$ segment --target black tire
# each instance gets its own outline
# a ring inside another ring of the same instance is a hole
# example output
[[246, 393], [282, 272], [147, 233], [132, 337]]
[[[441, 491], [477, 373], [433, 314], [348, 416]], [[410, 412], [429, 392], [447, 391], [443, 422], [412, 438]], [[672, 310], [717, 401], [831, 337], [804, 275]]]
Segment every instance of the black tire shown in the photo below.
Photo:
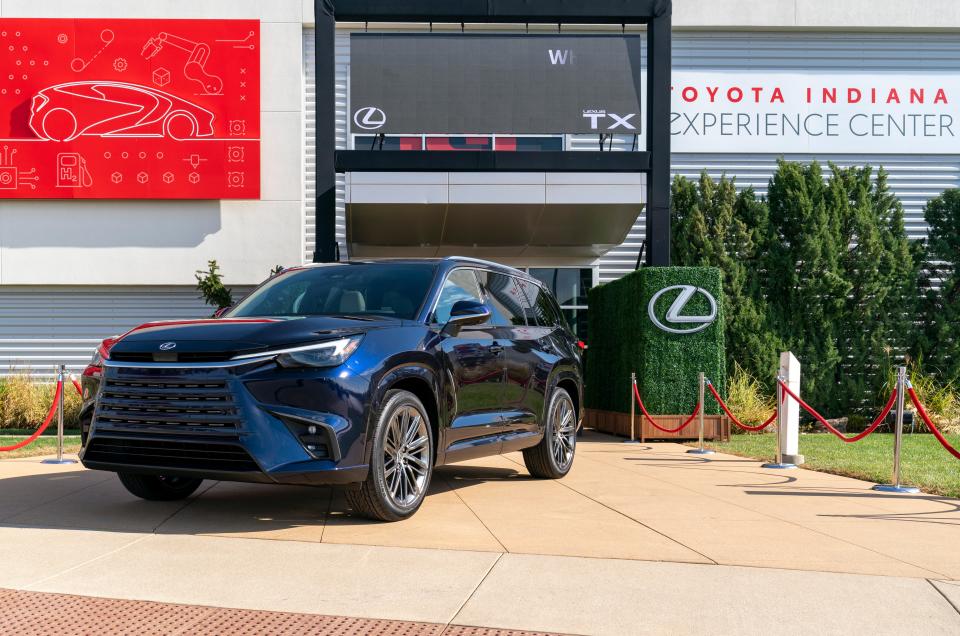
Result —
[[[558, 387], [552, 392], [544, 426], [544, 434], [542, 440], [535, 446], [523, 450], [523, 459], [529, 473], [534, 477], [544, 479], [558, 479], [564, 477], [571, 469], [575, 455], [576, 441], [577, 416], [572, 399], [566, 390]], [[566, 442], [561, 441], [561, 436], [557, 435], [557, 426], [565, 421], [562, 435]], [[564, 413], [569, 413], [569, 422], [565, 419]], [[560, 449], [557, 444], [564, 444]]]
[[[392, 390], [387, 392], [380, 408], [374, 417], [375, 424], [371, 433], [372, 446], [369, 474], [359, 489], [346, 490], [347, 501], [356, 513], [375, 520], [386, 521], [397, 521], [410, 517], [419, 509], [429, 487], [435, 458], [432, 427], [426, 410], [421, 401], [412, 393], [400, 390]], [[407, 426], [416, 428], [417, 437], [411, 439], [409, 453], [405, 450], [407, 445], [397, 450], [396, 460], [387, 447], [389, 437], [394, 440], [397, 429], [390, 426], [398, 416], [401, 429], [406, 415], [410, 415]], [[411, 487], [402, 501], [398, 500], [397, 487], [402, 489], [399, 480]], [[426, 436], [426, 450], [420, 446], [422, 436]], [[415, 422], [412, 411], [416, 412], [422, 420]], [[425, 426], [425, 431], [421, 431], [420, 422]], [[415, 450], [412, 445], [415, 440], [417, 444]]]
[[147, 475], [128, 473], [117, 473], [120, 481], [130, 493], [145, 500], [156, 501], [171, 501], [180, 500], [188, 497], [198, 489], [203, 480], [197, 478]]

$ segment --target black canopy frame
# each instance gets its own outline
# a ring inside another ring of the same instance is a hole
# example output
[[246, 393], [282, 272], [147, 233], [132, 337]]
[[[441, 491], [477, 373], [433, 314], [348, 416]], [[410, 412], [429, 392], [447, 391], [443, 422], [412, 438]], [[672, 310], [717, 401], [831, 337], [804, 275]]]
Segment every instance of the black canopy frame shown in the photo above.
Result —
[[[313, 262], [333, 262], [340, 258], [335, 236], [337, 172], [610, 172], [643, 173], [647, 174], [646, 231], [646, 265], [663, 266], [670, 265], [670, 129], [672, 0], [315, 0], [316, 133], [316, 241]], [[386, 152], [374, 150], [336, 150], [335, 33], [337, 21], [343, 22], [604, 24], [643, 24], [647, 26], [647, 61], [646, 150], [641, 152], [586, 152], [422, 151]]]

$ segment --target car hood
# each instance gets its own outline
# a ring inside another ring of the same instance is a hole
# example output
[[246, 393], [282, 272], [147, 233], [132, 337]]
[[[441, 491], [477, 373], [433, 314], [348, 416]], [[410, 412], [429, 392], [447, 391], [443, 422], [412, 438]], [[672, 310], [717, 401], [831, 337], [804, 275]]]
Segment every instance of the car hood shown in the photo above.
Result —
[[343, 316], [315, 316], [317, 317], [211, 319], [146, 323], [124, 334], [110, 349], [109, 359], [120, 361], [222, 361], [238, 355], [322, 341], [382, 328], [400, 326], [403, 320], [373, 317], [354, 318]]

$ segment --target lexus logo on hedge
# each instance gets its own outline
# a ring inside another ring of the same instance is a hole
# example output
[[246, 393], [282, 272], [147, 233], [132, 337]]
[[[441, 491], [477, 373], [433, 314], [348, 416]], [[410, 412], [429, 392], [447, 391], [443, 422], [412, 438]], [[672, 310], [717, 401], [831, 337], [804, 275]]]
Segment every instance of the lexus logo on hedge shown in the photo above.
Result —
[[383, 127], [386, 123], [386, 114], [380, 108], [369, 106], [355, 110], [354, 121], [355, 125], [360, 128], [366, 130], [374, 130]]
[[[718, 310], [717, 303], [712, 294], [701, 288], [690, 285], [675, 285], [662, 289], [653, 295], [648, 305], [648, 314], [651, 321], [661, 330], [669, 333], [682, 335], [696, 333], [705, 329], [716, 321]], [[702, 294], [710, 305], [710, 312], [706, 315], [684, 315], [683, 311], [696, 294]], [[674, 290], [680, 290], [673, 301], [663, 314], [663, 308], [667, 306], [667, 298], [660, 302], [665, 295]]]
[[164, 351], [169, 351], [173, 349], [177, 346], [176, 342], [165, 342], [159, 346], [159, 350]]

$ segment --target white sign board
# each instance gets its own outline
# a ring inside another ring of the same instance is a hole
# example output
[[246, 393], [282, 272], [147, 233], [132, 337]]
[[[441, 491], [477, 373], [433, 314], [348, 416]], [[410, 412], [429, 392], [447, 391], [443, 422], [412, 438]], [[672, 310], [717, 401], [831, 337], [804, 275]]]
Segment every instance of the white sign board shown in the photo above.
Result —
[[864, 73], [674, 70], [672, 74], [671, 134], [673, 151], [693, 153], [869, 153], [960, 154], [960, 74], [934, 73]]

